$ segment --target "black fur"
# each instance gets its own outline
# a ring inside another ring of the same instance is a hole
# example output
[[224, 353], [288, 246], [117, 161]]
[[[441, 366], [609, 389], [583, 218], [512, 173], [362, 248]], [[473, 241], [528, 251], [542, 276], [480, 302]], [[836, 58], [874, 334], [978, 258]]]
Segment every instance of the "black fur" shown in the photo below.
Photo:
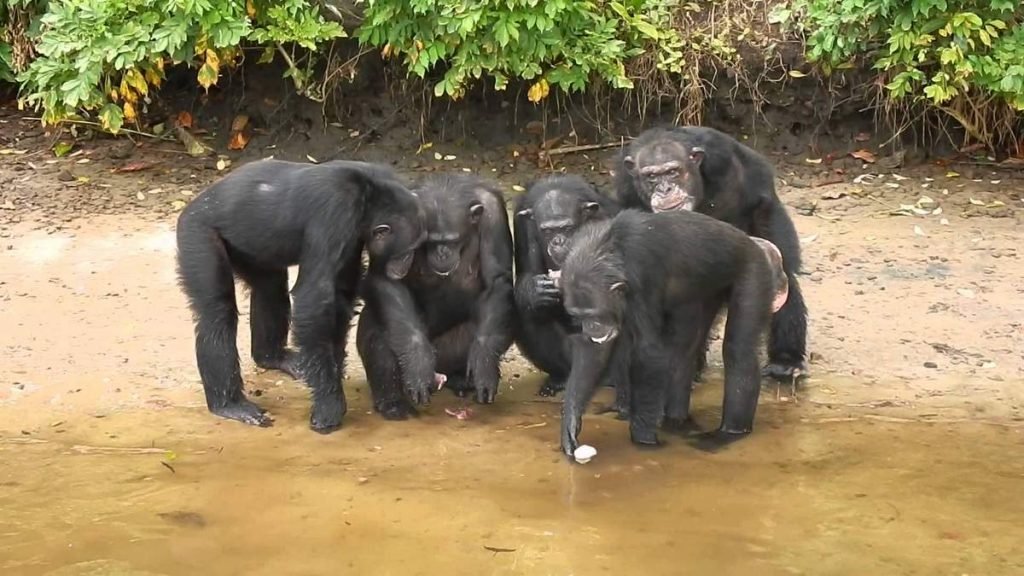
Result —
[[[675, 154], [681, 165], [681, 172], [689, 172], [691, 177], [684, 181], [678, 173], [676, 181], [680, 188], [694, 188], [695, 210], [731, 224], [750, 235], [763, 238], [775, 244], [782, 254], [789, 285], [789, 296], [784, 306], [773, 316], [768, 344], [768, 361], [763, 373], [780, 379], [793, 377], [797, 372], [806, 370], [807, 309], [796, 277], [801, 271], [801, 253], [799, 239], [793, 223], [776, 193], [773, 169], [765, 157], [733, 138], [715, 129], [695, 126], [653, 128], [643, 133], [622, 151], [616, 172], [616, 193], [618, 201], [625, 207], [651, 210], [649, 190], [644, 194], [636, 172], [647, 163], [645, 156], [657, 155], [661, 159], [671, 156], [672, 143], [677, 145], [679, 152]], [[708, 331], [715, 320], [716, 309], [705, 320]], [[633, 160], [633, 170], [628, 169], [627, 157]], [[699, 356], [699, 366], [703, 366], [703, 351]]]
[[562, 450], [570, 456], [577, 446], [583, 411], [603, 373], [627, 365], [630, 400], [630, 431], [633, 442], [649, 446], [658, 443], [656, 430], [664, 418], [672, 425], [683, 426], [688, 420], [695, 356], [705, 336], [694, 322], [708, 302], [727, 303], [729, 310], [723, 346], [726, 378], [721, 433], [730, 438], [751, 431], [760, 390], [758, 346], [769, 322], [774, 291], [770, 266], [761, 249], [740, 230], [703, 215], [687, 211], [653, 214], [627, 209], [611, 220], [589, 224], [578, 231], [562, 272], [561, 285], [565, 307], [582, 329], [573, 338], [573, 361], [563, 400]]
[[570, 369], [571, 355], [569, 347], [570, 320], [563, 307], [556, 281], [549, 275], [549, 271], [559, 270], [571, 237], [586, 222], [610, 218], [619, 212], [618, 205], [578, 176], [551, 176], [532, 184], [526, 194], [517, 199], [514, 216], [515, 268], [516, 277], [515, 292], [518, 315], [516, 342], [523, 356], [549, 375], [538, 393], [543, 396], [553, 396], [562, 390]]
[[[386, 167], [359, 162], [337, 161], [316, 165], [265, 159], [244, 165], [206, 189], [182, 211], [177, 224], [178, 272], [182, 289], [188, 297], [195, 321], [197, 363], [211, 413], [263, 427], [272, 424], [265, 411], [244, 397], [236, 343], [237, 311], [234, 282], [236, 274], [251, 290], [252, 357], [258, 366], [284, 371], [307, 382], [313, 391], [310, 427], [322, 433], [339, 427], [347, 406], [341, 383], [345, 357], [344, 347], [362, 270], [361, 255], [364, 245], [368, 249], [371, 269], [389, 270], [395, 275], [405, 275], [415, 250], [425, 237], [424, 212], [415, 198]], [[288, 265], [300, 265], [293, 292], [295, 303], [293, 316], [288, 288]], [[299, 351], [285, 349], [290, 321]]]
[[425, 382], [434, 383], [437, 372], [447, 377], [447, 386], [460, 394], [475, 390], [478, 403], [493, 403], [500, 378], [499, 360], [512, 344], [515, 316], [512, 281], [513, 246], [504, 199], [499, 191], [478, 179], [467, 175], [442, 175], [431, 178], [415, 188], [427, 212], [428, 238], [418, 251], [411, 272], [400, 283], [370, 272], [364, 293], [365, 304], [357, 331], [357, 344], [373, 394], [375, 409], [387, 419], [403, 419], [416, 413], [414, 405], [430, 401], [422, 395], [407, 399], [401, 391], [417, 390]]

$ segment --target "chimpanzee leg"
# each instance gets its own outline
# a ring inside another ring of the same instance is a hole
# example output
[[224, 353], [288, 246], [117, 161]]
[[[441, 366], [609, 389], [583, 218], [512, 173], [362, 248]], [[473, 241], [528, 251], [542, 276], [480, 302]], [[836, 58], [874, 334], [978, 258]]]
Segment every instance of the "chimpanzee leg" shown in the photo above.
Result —
[[789, 293], [786, 303], [773, 315], [768, 342], [768, 361], [762, 373], [777, 379], [786, 380], [797, 376], [797, 371], [805, 371], [807, 319], [807, 309], [796, 277], [801, 268], [801, 253], [798, 235], [792, 221], [781, 204], [773, 204], [756, 219], [751, 234], [768, 240], [776, 245], [783, 258], [783, 266], [789, 282]]
[[418, 412], [403, 392], [397, 358], [389, 346], [388, 341], [381, 325], [373, 314], [364, 312], [360, 315], [357, 330], [357, 348], [364, 364], [364, 368], [373, 398], [374, 409], [387, 420], [404, 420], [411, 416], [417, 416]]
[[701, 307], [701, 316], [695, 319], [695, 325], [700, 326], [700, 331], [698, 335], [698, 343], [694, 353], [694, 362], [693, 381], [699, 382], [703, 380], [702, 376], [707, 364], [707, 356], [710, 334], [713, 327], [718, 318], [721, 308], [724, 303], [724, 299], [717, 298], [704, 303]]
[[294, 334], [301, 358], [300, 369], [305, 380], [312, 389], [313, 401], [310, 423], [312, 430], [327, 433], [339, 427], [347, 408], [340, 377], [343, 368], [337, 364], [334, 345], [336, 317], [334, 275], [326, 269], [325, 263], [310, 259], [300, 262], [299, 275], [294, 288], [295, 300], [293, 319]]
[[344, 267], [344, 273], [339, 275], [336, 280], [335, 295], [335, 327], [334, 344], [335, 360], [340, 372], [345, 365], [347, 340], [355, 312], [354, 308], [356, 301], [362, 269], [359, 259], [362, 255], [358, 255]]
[[710, 308], [707, 303], [690, 305], [688, 310], [676, 310], [667, 321], [669, 329], [666, 338], [667, 346], [676, 353], [670, 357], [671, 383], [667, 389], [664, 426], [671, 429], [682, 430], [686, 428], [689, 422], [689, 409], [698, 352], [704, 343], [706, 334], [701, 323]]
[[260, 426], [269, 426], [272, 421], [260, 407], [245, 398], [236, 342], [238, 317], [232, 269], [224, 244], [212, 229], [185, 221], [179, 223], [177, 232], [178, 244], [178, 270], [181, 283], [195, 317], [195, 348], [198, 368], [210, 412], [222, 417]]
[[759, 348], [762, 332], [768, 322], [773, 294], [769, 275], [762, 276], [763, 267], [752, 267], [750, 271], [742, 275], [734, 285], [730, 297], [724, 337], [723, 354], [725, 369], [725, 379], [722, 422], [719, 431], [730, 435], [745, 434], [752, 430], [760, 391]]
[[276, 271], [264, 271], [252, 269], [246, 266], [236, 265], [237, 272], [250, 288], [250, 307], [251, 351], [253, 359], [257, 366], [266, 369], [275, 369], [286, 373], [294, 379], [300, 380], [298, 354], [294, 351], [286, 348], [290, 318], [291, 302], [288, 290], [288, 274], [287, 269]]
[[547, 378], [538, 391], [538, 395], [547, 397], [554, 396], [563, 390], [571, 367], [570, 362], [570, 354], [568, 338], [563, 328], [555, 321], [535, 322], [523, 319], [521, 329], [521, 333], [516, 340], [519, 348], [527, 359], [547, 374]]
[[658, 445], [657, 429], [661, 423], [664, 414], [667, 390], [672, 384], [669, 369], [669, 353], [661, 343], [644, 342], [641, 349], [634, 348], [634, 358], [630, 373], [631, 408], [630, 413], [630, 430], [631, 440], [636, 444], [652, 446]]
[[475, 336], [477, 325], [473, 322], [466, 322], [453, 328], [433, 339], [432, 343], [436, 353], [436, 370], [447, 377], [446, 387], [461, 398], [475, 391], [466, 378], [467, 366], [470, 346]]

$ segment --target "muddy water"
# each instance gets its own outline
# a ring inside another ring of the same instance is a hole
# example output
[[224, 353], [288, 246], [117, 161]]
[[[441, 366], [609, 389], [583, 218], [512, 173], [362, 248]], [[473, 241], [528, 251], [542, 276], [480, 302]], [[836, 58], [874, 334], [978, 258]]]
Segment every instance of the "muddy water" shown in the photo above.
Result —
[[[532, 396], [539, 378], [514, 361], [505, 365], [509, 382], [498, 402], [459, 422], [443, 412], [461, 402], [443, 392], [418, 420], [390, 424], [367, 412], [369, 397], [356, 356], [346, 372], [350, 409], [343, 430], [324, 437], [307, 429], [309, 403], [305, 390], [279, 373], [255, 374], [247, 357], [243, 364], [248, 389], [277, 419], [274, 428], [254, 429], [207, 414], [193, 364], [190, 320], [173, 278], [173, 244], [169, 226], [100, 218], [76, 237], [24, 231], [0, 259], [0, 346], [6, 355], [0, 390], [0, 574], [396, 574], [986, 574], [1024, 574], [1024, 433], [1010, 424], [897, 422], [872, 419], [852, 409], [826, 409], [812, 402], [782, 403], [766, 388], [754, 435], [716, 454], [701, 451], [682, 438], [667, 435], [661, 450], [638, 450], [629, 444], [625, 424], [607, 415], [587, 417], [582, 439], [600, 450], [592, 463], [570, 466], [557, 452], [558, 405]], [[721, 388], [714, 380], [695, 394], [696, 415], [705, 428], [717, 422]], [[240, 351], [248, 355], [245, 317], [240, 324]], [[847, 382], [825, 382], [840, 395]]]

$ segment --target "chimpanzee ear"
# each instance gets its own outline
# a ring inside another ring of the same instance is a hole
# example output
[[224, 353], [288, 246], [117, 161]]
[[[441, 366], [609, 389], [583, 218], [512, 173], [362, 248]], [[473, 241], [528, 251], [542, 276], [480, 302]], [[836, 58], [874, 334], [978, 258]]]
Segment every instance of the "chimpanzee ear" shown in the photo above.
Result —
[[532, 218], [533, 213], [532, 209], [528, 208], [517, 212], [516, 215], [518, 217], [528, 218]]
[[634, 159], [631, 155], [626, 155], [622, 161], [624, 167], [626, 171], [630, 173], [634, 173], [636, 168], [636, 164]]
[[469, 208], [471, 222], [477, 223], [482, 215], [484, 210], [483, 204], [479, 203], [475, 203]]
[[610, 287], [613, 292], [617, 292], [621, 294], [625, 294], [628, 290], [628, 286], [627, 286], [626, 282], [620, 281], [616, 282]]
[[372, 234], [375, 239], [379, 240], [387, 236], [391, 233], [391, 227], [387, 224], [380, 224], [374, 228]]
[[690, 154], [690, 160], [700, 165], [705, 156], [705, 148], [697, 146], [691, 149]]

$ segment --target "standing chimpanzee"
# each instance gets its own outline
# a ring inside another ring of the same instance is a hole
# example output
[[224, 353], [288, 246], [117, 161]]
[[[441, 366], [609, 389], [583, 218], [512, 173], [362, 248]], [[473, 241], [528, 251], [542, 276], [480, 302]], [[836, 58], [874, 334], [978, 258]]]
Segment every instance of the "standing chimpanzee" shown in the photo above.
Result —
[[579, 176], [549, 176], [531, 185], [526, 193], [518, 199], [515, 210], [514, 227], [515, 257], [515, 294], [518, 316], [516, 342], [524, 356], [549, 375], [538, 392], [541, 396], [553, 396], [562, 390], [570, 371], [569, 318], [564, 309], [556, 279], [569, 248], [569, 240], [579, 227], [589, 221], [607, 219], [619, 212], [618, 206]]
[[694, 321], [708, 302], [727, 302], [728, 313], [724, 339], [725, 385], [722, 421], [717, 436], [728, 441], [752, 430], [760, 389], [758, 349], [761, 337], [769, 325], [774, 291], [772, 269], [761, 247], [740, 230], [702, 214], [690, 212], [648, 213], [627, 209], [611, 220], [588, 224], [578, 232], [563, 266], [560, 282], [565, 308], [582, 329], [573, 337], [572, 369], [564, 392], [561, 448], [570, 457], [578, 446], [582, 414], [602, 374], [626, 364], [630, 375], [630, 434], [634, 443], [651, 446], [658, 443], [656, 431], [664, 416], [667, 425], [682, 426], [688, 422], [690, 397], [696, 353], [706, 336]]
[[494, 402], [500, 377], [500, 358], [512, 344], [515, 315], [512, 280], [513, 246], [505, 203], [501, 192], [473, 176], [461, 175], [437, 175], [414, 188], [427, 213], [427, 239], [417, 252], [410, 274], [400, 282], [371, 271], [367, 276], [363, 295], [365, 304], [357, 329], [357, 347], [364, 364], [377, 411], [387, 419], [398, 420], [417, 414], [414, 405], [429, 403], [429, 396], [415, 393], [410, 400], [402, 391], [421, 390], [424, 385], [447, 385], [461, 396], [474, 389], [478, 403]]
[[[780, 251], [788, 280], [789, 294], [785, 305], [773, 316], [768, 346], [768, 361], [763, 373], [778, 379], [792, 378], [805, 371], [807, 311], [796, 277], [802, 267], [799, 240], [794, 226], [775, 190], [773, 168], [763, 156], [724, 133], [708, 127], [686, 126], [651, 129], [643, 133], [622, 152], [616, 176], [616, 191], [619, 202], [625, 207], [646, 209], [654, 211], [695, 210], [731, 224], [751, 235], [763, 238], [776, 245]], [[714, 309], [704, 318], [709, 331], [719, 310]], [[703, 350], [698, 357], [699, 365], [703, 365]]]
[[[262, 368], [278, 369], [307, 382], [314, 396], [310, 424], [315, 431], [326, 433], [340, 426], [347, 407], [341, 383], [345, 359], [344, 348], [362, 269], [361, 256], [364, 245], [370, 256], [370, 270], [396, 280], [404, 278], [412, 263], [415, 251], [426, 238], [425, 212], [415, 197], [387, 167], [360, 162], [334, 161], [318, 165], [264, 159], [244, 165], [206, 189], [182, 211], [177, 223], [178, 273], [195, 318], [196, 356], [209, 410], [222, 417], [265, 427], [273, 422], [263, 409], [244, 397], [236, 340], [238, 315], [233, 278], [235, 274], [250, 287], [252, 353], [255, 363]], [[300, 265], [294, 289], [295, 307], [292, 323], [298, 352], [286, 349], [291, 307], [288, 285], [288, 265]]]

